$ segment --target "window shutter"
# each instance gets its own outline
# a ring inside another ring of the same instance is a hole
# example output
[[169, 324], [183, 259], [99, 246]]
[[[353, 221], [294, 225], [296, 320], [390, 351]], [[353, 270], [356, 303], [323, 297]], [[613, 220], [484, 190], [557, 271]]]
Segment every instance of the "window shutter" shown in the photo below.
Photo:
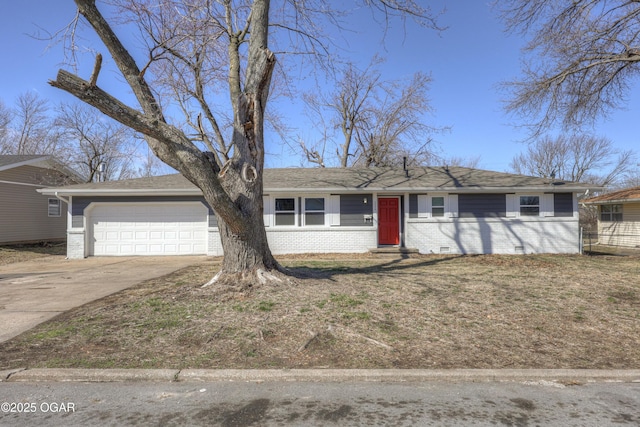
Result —
[[329, 221], [328, 221], [330, 226], [340, 226], [340, 195], [329, 195], [328, 211]]
[[421, 218], [425, 218], [430, 216], [429, 214], [430, 210], [428, 204], [428, 196], [426, 195], [419, 195], [417, 196], [418, 200], [418, 217]]
[[450, 194], [448, 197], [448, 207], [449, 217], [453, 218], [457, 218], [458, 216], [458, 195], [456, 194]]
[[541, 210], [542, 216], [549, 217], [553, 217], [554, 215], [554, 194], [549, 193], [545, 193], [542, 198], [542, 203]]
[[271, 223], [271, 215], [272, 211], [271, 200], [269, 196], [263, 196], [263, 219], [265, 227], [269, 227]]
[[519, 199], [517, 195], [513, 194], [506, 194], [506, 209], [507, 207], [506, 217], [511, 218], [516, 218], [519, 211]]

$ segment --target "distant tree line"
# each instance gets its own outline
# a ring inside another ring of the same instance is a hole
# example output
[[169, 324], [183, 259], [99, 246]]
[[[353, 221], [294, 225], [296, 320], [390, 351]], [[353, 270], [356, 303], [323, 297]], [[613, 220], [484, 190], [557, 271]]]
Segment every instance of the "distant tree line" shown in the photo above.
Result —
[[80, 103], [62, 103], [53, 107], [50, 102], [33, 92], [25, 92], [19, 96], [11, 106], [0, 100], [0, 154], [27, 155], [52, 155], [62, 164], [75, 172], [87, 182], [107, 181], [154, 175], [161, 170], [161, 162], [147, 150], [145, 143], [128, 128], [103, 115], [98, 111]]

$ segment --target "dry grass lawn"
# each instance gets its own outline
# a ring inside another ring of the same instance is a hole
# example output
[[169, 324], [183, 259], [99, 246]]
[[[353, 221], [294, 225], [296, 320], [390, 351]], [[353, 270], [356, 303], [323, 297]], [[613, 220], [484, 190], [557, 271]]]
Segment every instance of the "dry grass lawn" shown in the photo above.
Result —
[[0, 246], [0, 266], [18, 262], [27, 261], [33, 259], [46, 257], [56, 255], [66, 255], [66, 244], [57, 242], [56, 243], [44, 242], [43, 243], [37, 244], [12, 245]]
[[298, 277], [289, 284], [257, 288], [250, 294], [215, 294], [213, 290], [200, 288], [214, 273], [220, 260], [212, 260], [158, 279], [152, 280], [62, 315], [0, 346], [0, 369], [23, 367], [156, 368], [603, 368], [639, 369], [640, 361], [640, 257], [535, 255], [529, 256], [419, 256], [403, 259], [362, 256], [289, 257], [281, 260]]

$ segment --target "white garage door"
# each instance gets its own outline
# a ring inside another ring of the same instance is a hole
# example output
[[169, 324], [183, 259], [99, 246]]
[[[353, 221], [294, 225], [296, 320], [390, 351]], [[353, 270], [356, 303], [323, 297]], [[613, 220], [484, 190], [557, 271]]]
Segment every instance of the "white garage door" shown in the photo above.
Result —
[[207, 246], [207, 210], [202, 203], [146, 203], [128, 204], [98, 204], [89, 213], [89, 221], [91, 225], [90, 240], [90, 254], [97, 256], [157, 255], [178, 255], [205, 254]]

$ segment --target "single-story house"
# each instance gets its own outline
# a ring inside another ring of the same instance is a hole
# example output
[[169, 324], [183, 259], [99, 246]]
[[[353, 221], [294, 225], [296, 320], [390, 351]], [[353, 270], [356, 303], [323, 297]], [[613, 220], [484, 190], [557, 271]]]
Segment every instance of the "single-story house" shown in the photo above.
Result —
[[[421, 167], [408, 170], [376, 168], [296, 168], [266, 169], [264, 173], [264, 220], [271, 249], [274, 254], [307, 253], [356, 253], [382, 247], [397, 247], [411, 249], [424, 253], [491, 254], [556, 253], [578, 253], [580, 249], [577, 195], [585, 192], [589, 185], [460, 167]], [[199, 189], [180, 174], [129, 180], [68, 186], [40, 190], [43, 194], [60, 198], [68, 205], [67, 222], [68, 257], [181, 254], [223, 255], [214, 210], [206, 204]]]
[[79, 182], [77, 175], [66, 168], [52, 157], [45, 155], [0, 155], [0, 244], [35, 242], [39, 241], [62, 240], [66, 239], [67, 223], [66, 213], [67, 207], [62, 200], [53, 196], [46, 197], [36, 191], [46, 187], [65, 185]]
[[597, 206], [598, 212], [598, 238], [600, 244], [616, 246], [640, 247], [640, 186], [604, 194], [584, 201], [585, 204]]

